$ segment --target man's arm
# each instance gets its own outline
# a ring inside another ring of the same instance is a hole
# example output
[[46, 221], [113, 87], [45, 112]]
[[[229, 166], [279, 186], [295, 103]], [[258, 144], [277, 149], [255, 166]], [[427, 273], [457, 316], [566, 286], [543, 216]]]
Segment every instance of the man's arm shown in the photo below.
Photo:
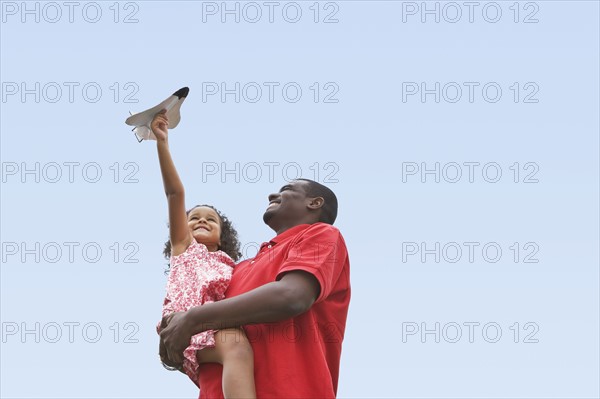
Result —
[[181, 365], [183, 361], [183, 351], [189, 344], [190, 338], [194, 335], [209, 329], [218, 329], [233, 328], [248, 324], [252, 324], [274, 322], [289, 319], [307, 311], [318, 297], [320, 292], [320, 286], [318, 280], [310, 273], [298, 270], [294, 270], [283, 275], [279, 281], [272, 282], [240, 295], [189, 309], [188, 311], [172, 314], [162, 323], [167, 325], [161, 332], [160, 356], [172, 365]]

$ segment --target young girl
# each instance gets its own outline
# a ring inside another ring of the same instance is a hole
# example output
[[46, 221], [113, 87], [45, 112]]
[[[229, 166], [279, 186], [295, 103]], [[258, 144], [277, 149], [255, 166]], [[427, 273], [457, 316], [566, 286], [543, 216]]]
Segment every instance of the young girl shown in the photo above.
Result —
[[[197, 206], [186, 212], [184, 198], [184, 189], [172, 160], [168, 146], [168, 120], [164, 111], [157, 114], [152, 121], [151, 128], [157, 139], [158, 156], [168, 203], [169, 215], [170, 240], [165, 249], [165, 255], [170, 255], [170, 266], [166, 297], [163, 306], [163, 317], [174, 312], [185, 311], [192, 307], [222, 299], [231, 277], [234, 261], [240, 257], [237, 234], [228, 219], [212, 207], [207, 205]], [[197, 386], [199, 363], [215, 362], [223, 365], [223, 393], [225, 398], [256, 398], [254, 382], [253, 353], [249, 342], [242, 329], [229, 329], [218, 331], [210, 330], [193, 336], [188, 347], [184, 351], [183, 370]], [[157, 330], [160, 334], [160, 322]]]

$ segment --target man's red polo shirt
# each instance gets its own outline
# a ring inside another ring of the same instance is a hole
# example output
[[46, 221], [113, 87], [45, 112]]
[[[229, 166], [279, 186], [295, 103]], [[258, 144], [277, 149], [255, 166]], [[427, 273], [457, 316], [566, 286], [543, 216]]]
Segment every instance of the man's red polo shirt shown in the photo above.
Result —
[[[267, 243], [263, 243], [256, 257], [242, 262], [236, 266], [226, 297], [233, 297], [279, 279], [286, 271], [301, 270], [310, 273], [316, 277], [320, 285], [319, 297], [308, 311], [296, 317], [275, 323], [249, 325], [244, 327], [254, 352], [256, 390], [258, 398], [335, 398], [337, 388], [341, 351], [350, 297], [349, 260], [345, 242], [338, 229], [328, 224], [317, 223], [299, 225], [287, 230]], [[222, 366], [214, 363], [200, 364], [200, 399], [222, 398]]]

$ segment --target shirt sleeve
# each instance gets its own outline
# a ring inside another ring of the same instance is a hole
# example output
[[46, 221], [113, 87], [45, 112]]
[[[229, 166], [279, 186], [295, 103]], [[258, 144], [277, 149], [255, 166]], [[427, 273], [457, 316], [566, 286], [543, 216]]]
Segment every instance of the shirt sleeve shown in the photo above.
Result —
[[328, 224], [322, 223], [317, 223], [310, 227], [291, 245], [287, 256], [281, 265], [276, 278], [279, 280], [284, 273], [296, 270], [306, 271], [316, 277], [320, 285], [320, 293], [315, 302], [316, 304], [326, 298], [330, 295], [335, 284], [342, 274], [344, 266], [347, 262], [348, 255], [344, 241], [338, 229]]

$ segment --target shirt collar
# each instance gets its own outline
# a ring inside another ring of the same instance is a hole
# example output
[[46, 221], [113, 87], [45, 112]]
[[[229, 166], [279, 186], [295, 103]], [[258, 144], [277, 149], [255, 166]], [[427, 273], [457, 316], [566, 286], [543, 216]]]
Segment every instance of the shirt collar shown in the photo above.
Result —
[[302, 224], [295, 226], [288, 229], [273, 238], [268, 242], [262, 243], [260, 249], [266, 246], [270, 245], [274, 245], [285, 240], [290, 237], [309, 227], [311, 224]]

